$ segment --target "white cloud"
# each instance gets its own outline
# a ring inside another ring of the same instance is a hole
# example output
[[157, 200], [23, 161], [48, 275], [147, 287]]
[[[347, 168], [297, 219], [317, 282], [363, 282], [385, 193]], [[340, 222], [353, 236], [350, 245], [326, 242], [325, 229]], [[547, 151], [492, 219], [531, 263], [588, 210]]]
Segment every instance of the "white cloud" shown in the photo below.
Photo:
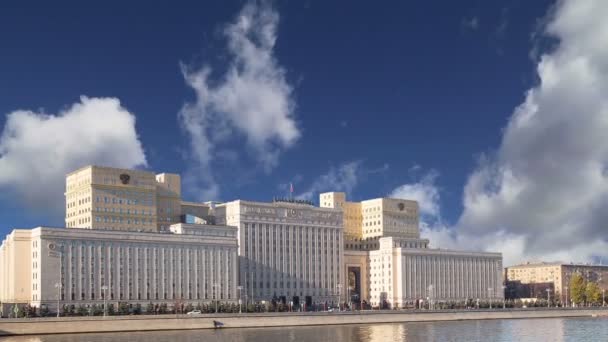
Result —
[[210, 169], [210, 165], [216, 157], [215, 153], [219, 146], [237, 137], [244, 137], [252, 159], [256, 160], [267, 171], [276, 166], [281, 152], [295, 143], [301, 134], [296, 121], [294, 111], [295, 103], [292, 97], [292, 88], [286, 79], [284, 68], [279, 65], [273, 53], [277, 37], [278, 13], [266, 3], [259, 4], [251, 2], [246, 4], [233, 23], [227, 26], [223, 32], [227, 42], [230, 59], [226, 73], [219, 79], [212, 79], [213, 70], [209, 65], [196, 70], [183, 66], [183, 74], [188, 85], [196, 92], [196, 102], [186, 103], [179, 114], [180, 122], [190, 138], [192, 154], [197, 163], [194, 173], [197, 178], [202, 178], [201, 187], [212, 186], [215, 190], [208, 195], [217, 195], [219, 188]]
[[418, 202], [421, 215], [436, 218], [440, 218], [440, 193], [438, 188], [435, 183], [438, 173], [435, 171], [429, 171], [419, 182], [401, 185], [392, 191], [389, 195], [389, 197], [411, 200], [414, 200]]
[[363, 172], [362, 163], [361, 161], [352, 161], [343, 164], [337, 167], [331, 167], [328, 172], [318, 177], [307, 190], [297, 195], [296, 198], [301, 199], [313, 200], [320, 193], [333, 191], [350, 193], [358, 183]]
[[64, 207], [63, 193], [65, 188], [65, 176], [68, 172], [89, 164], [96, 164], [129, 168], [146, 165], [146, 158], [135, 128], [135, 116], [122, 107], [118, 99], [112, 98], [93, 98], [81, 97], [80, 101], [56, 115], [20, 110], [9, 113], [0, 140], [0, 187], [22, 199], [30, 209], [43, 210], [56, 215], [63, 213]]
[[539, 84], [528, 91], [524, 102], [514, 112], [504, 132], [501, 144], [495, 156], [483, 160], [469, 178], [464, 190], [464, 210], [455, 228], [442, 232], [445, 239], [458, 246], [483, 246], [488, 250], [502, 251], [507, 265], [527, 259], [574, 261], [589, 261], [596, 256], [608, 254], [608, 231], [605, 226], [608, 221], [608, 141], [605, 136], [608, 131], [608, 45], [608, 3], [601, 0], [591, 1], [560, 1], [546, 23], [545, 34], [556, 38], [559, 42], [555, 49], [543, 55], [538, 62], [537, 71]]
[[[394, 189], [389, 195], [389, 197], [410, 200], [414, 200], [418, 202], [420, 211], [420, 225], [421, 237], [429, 239], [432, 247], [463, 249], [467, 249], [459, 243], [455, 230], [451, 229], [447, 224], [443, 222], [441, 215], [440, 190], [436, 183], [439, 174], [436, 170], [431, 170], [423, 175], [418, 181], [402, 185]], [[412, 175], [421, 171], [422, 167], [416, 163], [408, 172]]]

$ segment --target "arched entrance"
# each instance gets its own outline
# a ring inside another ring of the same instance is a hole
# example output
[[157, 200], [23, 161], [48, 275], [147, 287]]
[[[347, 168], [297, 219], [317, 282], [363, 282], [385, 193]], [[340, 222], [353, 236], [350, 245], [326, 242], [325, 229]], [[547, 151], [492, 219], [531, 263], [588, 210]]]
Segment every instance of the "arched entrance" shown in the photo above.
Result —
[[361, 297], [361, 271], [360, 267], [350, 266], [352, 267], [348, 267], [347, 290], [347, 301], [352, 304], [352, 309], [360, 309]]

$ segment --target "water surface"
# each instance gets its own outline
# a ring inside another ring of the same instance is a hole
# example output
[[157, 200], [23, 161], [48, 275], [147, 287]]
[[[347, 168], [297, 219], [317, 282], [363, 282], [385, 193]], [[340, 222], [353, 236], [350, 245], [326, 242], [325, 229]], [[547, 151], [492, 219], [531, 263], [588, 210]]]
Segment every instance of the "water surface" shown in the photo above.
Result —
[[26, 336], [0, 338], [1, 342], [57, 342], [61, 341], [72, 342], [120, 342], [124, 341], [139, 342], [182, 341], [186, 342], [201, 341], [245, 341], [262, 342], [299, 341], [322, 342], [326, 341], [343, 342], [443, 341], [452, 342], [487, 341], [515, 341], [520, 342], [535, 341], [599, 341], [604, 342], [608, 341], [608, 318], [544, 318], [542, 319], [523, 319], [413, 323], [299, 327], [202, 330], [149, 332], [85, 334]]

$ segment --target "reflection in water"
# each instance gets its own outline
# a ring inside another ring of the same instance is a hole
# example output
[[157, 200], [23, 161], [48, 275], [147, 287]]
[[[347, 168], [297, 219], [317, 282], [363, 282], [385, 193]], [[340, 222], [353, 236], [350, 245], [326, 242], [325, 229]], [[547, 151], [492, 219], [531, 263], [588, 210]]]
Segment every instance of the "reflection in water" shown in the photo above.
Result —
[[295, 341], [376, 342], [389, 342], [404, 341], [408, 342], [429, 341], [463, 342], [476, 341], [518, 342], [539, 341], [561, 342], [570, 341], [608, 341], [608, 318], [593, 318], [565, 319], [558, 318], [554, 319], [533, 319], [468, 321], [390, 324], [326, 326], [304, 327], [236, 329], [173, 331], [129, 333], [81, 334], [0, 338], [1, 342], [113, 342], [131, 341], [140, 342], [181, 341], [185, 342], [196, 341], [227, 341], [242, 342], [246, 341], [263, 342]]

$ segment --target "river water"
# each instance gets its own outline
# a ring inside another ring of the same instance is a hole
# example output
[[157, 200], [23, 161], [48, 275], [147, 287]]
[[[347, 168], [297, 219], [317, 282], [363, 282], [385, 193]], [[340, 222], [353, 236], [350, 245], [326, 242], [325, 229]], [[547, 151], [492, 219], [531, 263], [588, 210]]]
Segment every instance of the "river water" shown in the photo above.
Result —
[[494, 320], [417, 323], [360, 325], [269, 328], [204, 330], [122, 333], [82, 334], [10, 337], [0, 338], [1, 342], [59, 342], [116, 342], [127, 341], [132, 342], [189, 341], [229, 341], [278, 342], [282, 341], [347, 342], [438, 341], [456, 342], [485, 341], [514, 341], [518, 342], [537, 341], [579, 341], [588, 342], [599, 341], [604, 342], [608, 341], [608, 318], [551, 318], [543, 319]]

